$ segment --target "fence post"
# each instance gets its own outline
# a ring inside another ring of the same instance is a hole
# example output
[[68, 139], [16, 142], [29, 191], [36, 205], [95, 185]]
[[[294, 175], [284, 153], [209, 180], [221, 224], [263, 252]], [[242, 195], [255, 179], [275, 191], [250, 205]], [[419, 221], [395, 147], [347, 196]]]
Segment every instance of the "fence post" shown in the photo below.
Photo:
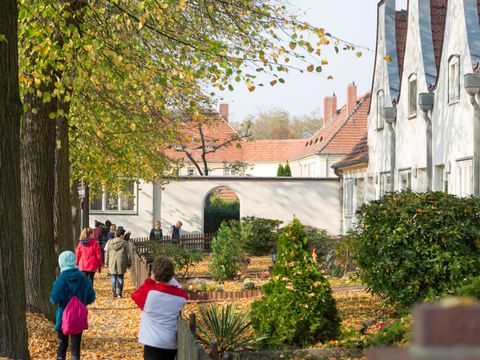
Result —
[[189, 327], [191, 332], [195, 335], [196, 335], [196, 317], [194, 313], [190, 313], [189, 316]]
[[217, 342], [213, 341], [210, 344], [210, 350], [209, 354], [211, 358], [217, 360], [219, 359], [218, 346]]

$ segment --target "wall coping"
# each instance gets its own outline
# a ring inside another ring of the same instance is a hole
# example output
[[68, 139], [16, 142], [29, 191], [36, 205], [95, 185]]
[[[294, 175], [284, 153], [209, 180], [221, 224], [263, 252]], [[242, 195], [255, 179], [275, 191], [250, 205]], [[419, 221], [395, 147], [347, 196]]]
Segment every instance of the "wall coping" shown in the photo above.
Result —
[[284, 182], [339, 182], [341, 178], [330, 178], [324, 177], [320, 178], [304, 177], [261, 177], [239, 176], [182, 176], [178, 177], [166, 177], [167, 180], [172, 181], [226, 181], [224, 182], [240, 181], [253, 182], [258, 181], [263, 182], [261, 181], [269, 182], [267, 181]]

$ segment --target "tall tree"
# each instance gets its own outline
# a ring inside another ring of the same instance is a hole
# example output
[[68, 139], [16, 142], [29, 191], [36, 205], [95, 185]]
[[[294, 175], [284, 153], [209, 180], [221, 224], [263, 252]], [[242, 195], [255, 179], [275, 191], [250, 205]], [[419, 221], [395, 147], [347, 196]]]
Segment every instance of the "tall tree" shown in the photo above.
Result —
[[241, 124], [252, 123], [252, 137], [257, 140], [264, 139], [296, 139], [307, 138], [311, 136], [322, 127], [322, 117], [314, 112], [312, 114], [300, 116], [293, 116], [286, 110], [280, 108], [276, 108], [268, 111], [261, 111], [257, 114], [253, 116], [248, 116]]
[[18, 16], [16, 0], [5, 0], [0, 2], [0, 169], [0, 225], [2, 229], [3, 238], [0, 244], [0, 357], [7, 357], [13, 359], [29, 359], [28, 349], [25, 310], [25, 293], [23, 269], [23, 249], [21, 221], [20, 168], [20, 121], [22, 109], [19, 92], [18, 72], [17, 23]]

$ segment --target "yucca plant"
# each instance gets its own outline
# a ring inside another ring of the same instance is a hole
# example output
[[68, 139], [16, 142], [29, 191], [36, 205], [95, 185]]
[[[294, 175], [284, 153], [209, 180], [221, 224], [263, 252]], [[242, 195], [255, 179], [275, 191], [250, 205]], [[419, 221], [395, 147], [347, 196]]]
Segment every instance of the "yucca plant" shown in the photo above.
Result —
[[250, 315], [248, 312], [244, 313], [237, 313], [236, 307], [231, 304], [220, 306], [213, 305], [205, 307], [200, 307], [200, 318], [197, 327], [197, 333], [201, 341], [209, 346], [214, 340], [217, 344], [219, 353], [229, 351], [233, 352], [243, 350], [250, 350], [254, 349], [253, 345], [265, 339], [264, 335], [252, 337], [250, 331]]

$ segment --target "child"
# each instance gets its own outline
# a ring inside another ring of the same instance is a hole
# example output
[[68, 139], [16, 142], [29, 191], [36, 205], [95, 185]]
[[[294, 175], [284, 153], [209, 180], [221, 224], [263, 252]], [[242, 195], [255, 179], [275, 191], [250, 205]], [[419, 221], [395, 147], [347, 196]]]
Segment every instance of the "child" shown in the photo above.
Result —
[[65, 251], [60, 254], [58, 261], [61, 272], [59, 277], [54, 281], [50, 297], [51, 303], [59, 305], [56, 312], [56, 322], [55, 329], [58, 333], [58, 341], [57, 360], [65, 360], [69, 342], [69, 336], [71, 339], [71, 348], [72, 360], [80, 360], [80, 355], [81, 339], [82, 333], [68, 336], [62, 333], [62, 316], [65, 308], [74, 295], [82, 302], [85, 306], [94, 302], [95, 298], [95, 293], [91, 283], [76, 266], [76, 258], [74, 253], [70, 251]]
[[142, 311], [139, 334], [139, 342], [144, 344], [144, 360], [152, 360], [156, 359], [169, 360], [174, 360], [177, 352], [177, 325], [178, 317], [182, 308], [188, 299], [188, 295], [185, 290], [169, 283], [173, 279], [174, 271], [174, 266], [171, 260], [166, 257], [157, 257], [154, 261], [152, 267], [152, 271], [154, 279], [148, 278], [143, 285], [132, 294], [132, 298]]

